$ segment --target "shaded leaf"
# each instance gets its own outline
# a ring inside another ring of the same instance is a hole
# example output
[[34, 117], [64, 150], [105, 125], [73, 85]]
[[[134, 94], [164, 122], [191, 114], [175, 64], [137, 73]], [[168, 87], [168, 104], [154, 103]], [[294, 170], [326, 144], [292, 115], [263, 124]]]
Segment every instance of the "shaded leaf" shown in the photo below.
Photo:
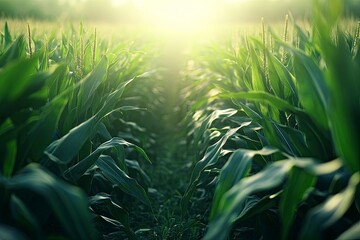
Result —
[[305, 171], [315, 175], [327, 174], [335, 171], [342, 167], [341, 160], [337, 159], [327, 163], [319, 164], [316, 160], [312, 159], [291, 158], [290, 160], [286, 160], [278, 161], [269, 165], [263, 170], [256, 174], [241, 180], [230, 189], [221, 199], [217, 211], [213, 213], [213, 218], [208, 226], [208, 229], [204, 239], [226, 239], [232, 225], [239, 215], [244, 209], [244, 203], [248, 196], [258, 192], [273, 189], [281, 184], [286, 178], [291, 170], [294, 166], [305, 169]]
[[300, 239], [310, 239], [308, 238], [317, 239], [321, 239], [321, 231], [325, 229], [335, 223], [338, 219], [342, 217], [351, 205], [354, 199], [356, 189], [360, 182], [360, 173], [354, 173], [351, 178], [348, 185], [345, 190], [335, 195], [328, 198], [324, 203], [319, 205], [314, 208], [307, 214], [303, 228], [301, 232]]
[[98, 121], [96, 115], [74, 128], [69, 131], [66, 135], [59, 139], [53, 142], [45, 149], [45, 153], [49, 158], [51, 160], [57, 163], [62, 164], [69, 164], [76, 155], [80, 150], [87, 140], [96, 132], [97, 128]]
[[16, 220], [17, 224], [19, 224], [23, 227], [29, 232], [30, 232], [35, 235], [31, 236], [33, 237], [37, 237], [38, 239], [42, 237], [41, 232], [41, 227], [38, 222], [36, 218], [34, 216], [26, 206], [21, 200], [21, 199], [14, 195], [12, 195], [10, 201], [10, 205], [11, 213], [12, 217]]
[[259, 191], [272, 189], [283, 182], [287, 174], [291, 169], [293, 165], [290, 161], [280, 161], [270, 165], [262, 171], [250, 177], [243, 179], [231, 188], [222, 198], [217, 211], [213, 213], [213, 219], [208, 226], [208, 229], [204, 239], [226, 239], [232, 225], [244, 208], [244, 203], [247, 197], [252, 194]]
[[214, 165], [217, 161], [221, 152], [222, 148], [225, 144], [229, 137], [230, 137], [236, 133], [241, 127], [247, 126], [252, 122], [244, 122], [243, 125], [237, 128], [233, 129], [231, 129], [217, 142], [209, 147], [208, 148], [204, 156], [195, 166], [192, 172], [192, 173], [189, 185], [181, 201], [182, 212], [183, 214], [186, 210], [188, 203], [197, 183], [198, 183], [200, 177], [202, 172], [208, 167]]
[[22, 233], [13, 227], [6, 225], [0, 224], [0, 239], [13, 240], [27, 240], [28, 238]]
[[294, 216], [296, 212], [297, 206], [304, 198], [308, 189], [310, 189], [315, 183], [316, 177], [310, 174], [309, 174], [303, 170], [296, 167], [294, 167], [290, 173], [289, 178], [281, 198], [280, 203], [280, 212], [282, 220], [282, 227], [283, 225], [282, 234], [282, 239], [287, 239], [288, 232], [293, 220]]
[[337, 240], [354, 240], [359, 239], [360, 233], [360, 221], [356, 223], [353, 226], [347, 230], [338, 237]]
[[14, 177], [5, 181], [6, 187], [13, 191], [21, 191], [25, 189], [36, 193], [40, 196], [50, 205], [52, 210], [69, 236], [74, 239], [94, 239], [97, 237], [94, 233], [90, 219], [90, 216], [87, 207], [87, 202], [85, 194], [78, 188], [70, 185], [58, 179], [43, 169], [37, 164], [33, 163], [24, 168]]
[[135, 234], [131, 229], [129, 223], [129, 216], [128, 212], [127, 212], [117, 204], [113, 202], [110, 195], [105, 193], [98, 193], [98, 194], [89, 198], [89, 203], [90, 207], [96, 214], [100, 215], [117, 220], [124, 225], [125, 230], [127, 233], [130, 239], [134, 239], [135, 238]]
[[101, 170], [104, 176], [112, 183], [118, 186], [122, 190], [126, 193], [136, 198], [140, 201], [148, 206], [152, 205], [144, 189], [139, 185], [135, 179], [131, 178], [122, 170], [116, 165], [113, 159], [109, 156], [105, 155], [101, 155], [96, 162], [96, 164]]
[[108, 141], [102, 144], [94, 151], [90, 154], [84, 159], [64, 172], [64, 175], [66, 179], [76, 182], [91, 166], [93, 166], [98, 159], [101, 154], [105, 151], [112, 148], [116, 148], [117, 146], [121, 145], [133, 148], [138, 152], [151, 164], [150, 160], [146, 154], [143, 149], [133, 144], [132, 144], [121, 138], [113, 138]]

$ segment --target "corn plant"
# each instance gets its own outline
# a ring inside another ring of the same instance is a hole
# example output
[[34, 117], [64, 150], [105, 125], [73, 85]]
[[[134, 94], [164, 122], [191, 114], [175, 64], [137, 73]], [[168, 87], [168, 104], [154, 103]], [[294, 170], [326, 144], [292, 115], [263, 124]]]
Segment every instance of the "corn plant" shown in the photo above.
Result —
[[[25, 235], [40, 239], [52, 236], [64, 236], [75, 239], [94, 239], [112, 233], [121, 237], [125, 233], [131, 240], [136, 236], [129, 223], [129, 215], [126, 204], [128, 198], [133, 198], [151, 209], [151, 204], [143, 185], [129, 175], [130, 171], [145, 176], [137, 160], [129, 160], [141, 158], [151, 163], [143, 149], [123, 139], [118, 132], [109, 133], [107, 124], [111, 124], [110, 117], [114, 112], [126, 112], [138, 107], [123, 105], [121, 98], [127, 87], [148, 75], [141, 72], [144, 68], [135, 68], [140, 61], [139, 54], [128, 52], [110, 58], [105, 55], [100, 58], [96, 56], [96, 35], [87, 38], [81, 26], [79, 47], [63, 35], [61, 42], [56, 43], [57, 39], [51, 39], [46, 42], [35, 40], [35, 50], [31, 48], [31, 36], [29, 27], [28, 43], [22, 35], [12, 38], [7, 24], [5, 24], [4, 38], [2, 39], [1, 68], [1, 117], [0, 121], [1, 137], [1, 212], [2, 232], [15, 236]], [[20, 231], [7, 226], [14, 221]], [[121, 69], [115, 69], [115, 63], [122, 62]], [[119, 47], [114, 52], [124, 50]], [[93, 43], [92, 52], [88, 49]], [[96, 65], [91, 70], [90, 65]]]
[[[338, 0], [316, 0], [310, 26], [286, 14], [284, 23], [277, 25], [262, 18], [257, 28], [245, 34], [222, 35], [214, 42], [199, 45], [194, 42], [189, 46], [187, 65], [174, 67], [160, 62], [169, 57], [161, 56], [165, 40], [140, 33], [140, 39], [123, 33], [121, 38], [105, 37], [101, 28], [86, 28], [86, 22], [71, 24], [60, 31], [44, 32], [32, 22], [19, 22], [24, 26], [22, 31], [12, 30], [11, 24], [5, 23], [0, 36], [0, 239], [210, 239], [355, 239], [359, 238], [360, 132], [358, 125], [360, 92], [359, 22], [341, 18], [342, 2]], [[176, 80], [176, 87], [169, 85], [170, 77]], [[173, 74], [175, 67], [181, 74]]]
[[[343, 239], [356, 237], [359, 213], [358, 189], [359, 184], [358, 131], [355, 123], [359, 109], [357, 98], [359, 97], [358, 87], [359, 67], [354, 48], [357, 34], [349, 44], [349, 38], [338, 29], [334, 40], [333, 30], [340, 16], [341, 0], [324, 3], [317, 1], [314, 8], [313, 32], [309, 35], [293, 22], [298, 39], [295, 45], [288, 44], [286, 35], [288, 20], [285, 21], [285, 35], [283, 39], [277, 36], [271, 31], [274, 50], [279, 48], [279, 54], [266, 47], [264, 19], [262, 22], [260, 39], [252, 37], [244, 37], [239, 49], [232, 49], [232, 43], [223, 48], [215, 44], [212, 51], [202, 60], [205, 78], [195, 78], [194, 87], [204, 86], [202, 96], [207, 95], [207, 98], [191, 95], [195, 112], [192, 120], [189, 120], [191, 143], [196, 146], [204, 140], [202, 147], [193, 150], [199, 154], [192, 173], [189, 185], [182, 199], [183, 213], [185, 215], [197, 188], [206, 188], [211, 196], [214, 183], [216, 184], [209, 216], [209, 224], [205, 239], [226, 239], [233, 227], [232, 235], [242, 238], [256, 238], [268, 236], [279, 238], [319, 239], [335, 235]], [[330, 12], [326, 16], [321, 12]], [[352, 208], [357, 213], [350, 213]]]

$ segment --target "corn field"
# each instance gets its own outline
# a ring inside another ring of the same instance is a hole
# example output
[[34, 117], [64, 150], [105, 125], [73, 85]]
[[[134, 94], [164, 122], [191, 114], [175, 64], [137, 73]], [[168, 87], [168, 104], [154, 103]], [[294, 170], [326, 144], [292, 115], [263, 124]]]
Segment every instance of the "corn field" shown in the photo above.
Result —
[[22, 28], [12, 28], [13, 20], [4, 20], [0, 37], [0, 239], [207, 239], [360, 239], [360, 77], [360, 22], [341, 17], [341, 0], [333, 0], [328, 2], [314, 1], [313, 17], [309, 23], [299, 23], [289, 15], [285, 15], [283, 24], [270, 24], [263, 18], [252, 32], [233, 31], [207, 43], [190, 43], [184, 62], [171, 62], [177, 53], [162, 53], [163, 44], [155, 37], [117, 35], [109, 38], [101, 29], [87, 28], [85, 23], [73, 24], [68, 28], [57, 29], [53, 24], [45, 31], [26, 21], [17, 22]]

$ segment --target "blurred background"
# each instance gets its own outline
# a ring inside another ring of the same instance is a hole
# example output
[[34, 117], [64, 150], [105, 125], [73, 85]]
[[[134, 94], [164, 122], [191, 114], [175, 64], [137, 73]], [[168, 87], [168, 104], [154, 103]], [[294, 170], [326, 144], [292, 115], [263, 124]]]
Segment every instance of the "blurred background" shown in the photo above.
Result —
[[[30, 18], [42, 20], [56, 20], [54, 19], [79, 20], [110, 21], [124, 23], [139, 23], [155, 19], [161, 21], [168, 18], [162, 14], [171, 14], [175, 17], [182, 15], [193, 15], [202, 16], [208, 20], [227, 23], [230, 22], [258, 21], [262, 17], [268, 20], [274, 20], [283, 19], [285, 14], [289, 12], [295, 17], [305, 19], [311, 15], [311, 0], [217, 0], [197, 0], [189, 1], [185, 0], [181, 1], [163, 0], [0, 0], [0, 17], [13, 18]], [[356, 17], [360, 17], [360, 0], [344, 0], [345, 4], [345, 13], [349, 16]], [[181, 6], [177, 5], [181, 2]]]

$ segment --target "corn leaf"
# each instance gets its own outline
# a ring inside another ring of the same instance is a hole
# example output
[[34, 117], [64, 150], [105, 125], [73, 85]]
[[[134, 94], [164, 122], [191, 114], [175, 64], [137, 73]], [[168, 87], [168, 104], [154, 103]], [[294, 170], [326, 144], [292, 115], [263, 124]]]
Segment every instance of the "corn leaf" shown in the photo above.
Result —
[[128, 194], [136, 198], [140, 201], [148, 206], [152, 205], [144, 189], [139, 185], [135, 179], [131, 178], [122, 170], [116, 165], [113, 159], [109, 156], [105, 155], [102, 155], [97, 159], [96, 164], [101, 170], [105, 177], [112, 183], [119, 187], [123, 191]]
[[87, 207], [87, 202], [84, 193], [78, 188], [70, 185], [56, 178], [45, 170], [41, 168], [38, 164], [33, 163], [24, 168], [16, 175], [12, 178], [5, 181], [5, 184], [8, 189], [16, 192], [17, 191], [29, 190], [36, 193], [40, 196], [50, 205], [51, 209], [55, 214], [64, 229], [71, 238], [76, 239], [94, 239], [97, 237], [94, 233]]
[[237, 110], [233, 109], [226, 109], [222, 110], [216, 110], [214, 111], [208, 116], [206, 118], [201, 124], [200, 127], [196, 128], [194, 134], [194, 142], [196, 143], [200, 141], [201, 137], [203, 137], [205, 131], [210, 128], [213, 122], [220, 119], [222, 120], [230, 117], [236, 114], [237, 112]]
[[315, 63], [313, 59], [307, 56], [303, 53], [295, 49], [291, 49], [293, 53], [294, 57], [294, 65], [296, 80], [298, 87], [299, 98], [301, 103], [304, 108], [315, 121], [322, 127], [326, 129], [328, 128], [328, 122], [327, 113], [329, 98], [329, 93], [327, 88], [325, 82], [323, 74]]
[[[21, 144], [23, 144], [23, 150], [22, 155], [26, 157], [31, 157], [34, 161], [38, 161], [43, 154], [45, 148], [49, 145], [56, 134], [57, 129], [59, 120], [64, 108], [66, 103], [66, 98], [60, 97], [56, 98], [41, 109], [41, 112], [39, 118], [31, 128], [23, 139], [21, 139]], [[38, 139], [36, 142], [31, 139]]]
[[244, 203], [248, 196], [259, 191], [271, 189], [281, 184], [293, 166], [291, 162], [287, 161], [281, 161], [272, 164], [262, 171], [250, 177], [243, 179], [231, 188], [223, 197], [219, 204], [216, 212], [213, 212], [213, 219], [210, 223], [204, 239], [210, 240], [221, 239], [226, 239], [232, 225], [244, 208]]
[[[37, 59], [35, 58], [31, 58], [33, 59], [17, 60], [6, 65], [4, 68], [0, 69], [0, 86], [1, 84], [0, 93], [0, 125], [4, 119], [12, 114], [17, 110], [25, 107], [27, 103], [20, 102], [21, 99], [25, 99], [31, 94], [35, 92], [40, 89], [46, 78], [40, 75], [34, 76], [35, 72], [35, 68]], [[21, 73], [19, 75], [19, 69], [22, 69]]]
[[82, 80], [82, 83], [79, 90], [78, 97], [78, 106], [80, 111], [79, 114], [82, 114], [86, 112], [91, 106], [93, 104], [95, 91], [97, 90], [100, 85], [105, 79], [107, 75], [107, 66], [108, 62], [106, 57], [103, 57], [102, 59], [92, 72]]
[[8, 225], [0, 224], [0, 239], [13, 240], [28, 240], [28, 238], [22, 233], [15, 228]]
[[296, 212], [297, 206], [304, 198], [308, 189], [310, 189], [315, 183], [316, 177], [308, 173], [301, 169], [294, 167], [289, 174], [289, 178], [283, 193], [281, 197], [280, 204], [280, 211], [282, 222], [283, 229], [282, 230], [282, 239], [287, 239], [288, 232], [291, 225], [293, 221], [294, 216]]
[[12, 195], [10, 201], [11, 214], [14, 219], [20, 224], [23, 226], [26, 226], [27, 230], [31, 231], [33, 235], [31, 236], [34, 238], [42, 238], [41, 230], [41, 226], [35, 217], [29, 209], [22, 201], [22, 200], [15, 195]]
[[114, 202], [112, 201], [111, 196], [111, 195], [104, 193], [99, 193], [89, 198], [89, 204], [92, 211], [96, 214], [112, 219], [119, 221], [120, 223], [124, 225], [125, 230], [127, 233], [130, 239], [135, 239], [135, 233], [131, 230], [129, 222], [129, 213], [124, 210], [124, 209]]
[[286, 111], [300, 115], [304, 115], [305, 113], [303, 110], [297, 107], [290, 104], [286, 101], [269, 93], [265, 92], [255, 91], [250, 91], [250, 92], [222, 93], [216, 95], [216, 98], [226, 99], [229, 98], [239, 98], [257, 102], [261, 103], [265, 103], [270, 105], [280, 110]]
[[233, 135], [242, 127], [249, 125], [252, 122], [246, 122], [241, 126], [237, 128], [231, 129], [214, 144], [209, 147], [208, 148], [203, 158], [198, 162], [196, 164], [192, 172], [190, 182], [184, 195], [181, 201], [182, 213], [185, 213], [189, 200], [192, 195], [196, 185], [198, 182], [200, 178], [202, 172], [207, 168], [215, 164], [217, 161], [221, 152], [222, 148], [225, 144], [228, 139], [229, 138]]
[[[11, 43], [11, 39], [8, 38], [7, 42], [9, 43], [7, 45], [11, 44], [11, 45], [7, 47], [6, 51], [0, 56], [0, 68], [2, 68], [6, 65], [17, 59], [21, 59], [25, 58], [25, 40], [23, 35], [20, 35], [15, 41]], [[7, 34], [8, 36], [10, 35], [8, 34]]]
[[356, 223], [350, 228], [340, 235], [337, 239], [338, 240], [355, 240], [359, 238], [360, 234], [360, 221], [359, 221]]
[[251, 64], [252, 74], [252, 83], [253, 91], [264, 92], [268, 91], [267, 90], [266, 78], [265, 77], [264, 69], [261, 69], [262, 63], [261, 65], [260, 59], [258, 55], [255, 51], [253, 47], [250, 47]]
[[85, 143], [96, 131], [98, 120], [95, 115], [93, 117], [84, 122], [78, 126], [70, 130], [66, 135], [59, 139], [53, 142], [45, 149], [45, 153], [49, 158], [51, 160], [57, 163], [62, 164], [69, 164], [80, 150]]
[[354, 200], [356, 189], [360, 182], [360, 173], [354, 173], [351, 178], [348, 185], [345, 190], [335, 195], [328, 198], [324, 203], [319, 205], [314, 208], [307, 214], [303, 228], [301, 232], [300, 239], [310, 239], [308, 238], [317, 239], [321, 239], [321, 231], [335, 223], [348, 209]]
[[[133, 148], [138, 152], [151, 164], [150, 160], [146, 154], [143, 149], [120, 138], [113, 138], [108, 141], [102, 144], [94, 151], [85, 158], [75, 165], [71, 167], [67, 170], [64, 173], [65, 178], [74, 182], [78, 181], [79, 178], [92, 166], [93, 166], [98, 159], [101, 154], [105, 151], [112, 148], [115, 148], [121, 145], [126, 146]], [[118, 165], [119, 168], [120, 164], [116, 164]]]
[[247, 176], [251, 168], [251, 161], [256, 155], [260, 155], [264, 156], [273, 154], [278, 150], [266, 147], [258, 151], [241, 149], [237, 150], [232, 154], [227, 162], [221, 170], [215, 191], [215, 193], [210, 215], [210, 221], [213, 217], [214, 213], [218, 211], [219, 204], [221, 199], [227, 191], [243, 178]]
[[241, 180], [230, 189], [221, 199], [216, 212], [213, 213], [213, 218], [209, 223], [207, 232], [204, 239], [226, 239], [232, 225], [243, 211], [245, 206], [244, 204], [248, 196], [258, 192], [273, 189], [281, 184], [287, 177], [294, 166], [301, 168], [313, 175], [319, 175], [331, 173], [341, 168], [341, 161], [337, 159], [327, 163], [319, 164], [316, 160], [309, 158], [297, 159], [299, 158], [291, 158], [287, 160], [278, 161], [269, 165], [263, 170], [256, 174]]

